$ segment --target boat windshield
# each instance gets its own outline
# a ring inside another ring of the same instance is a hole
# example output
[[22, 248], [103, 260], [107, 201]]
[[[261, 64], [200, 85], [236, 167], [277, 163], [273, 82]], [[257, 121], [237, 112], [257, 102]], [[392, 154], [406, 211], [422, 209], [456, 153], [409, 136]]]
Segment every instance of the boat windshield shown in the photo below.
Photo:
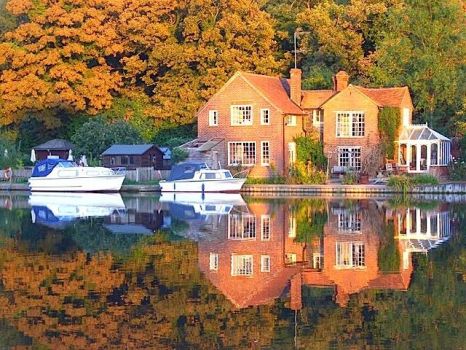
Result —
[[224, 173], [224, 177], [227, 178], [232, 178], [232, 176], [230, 172], [231, 171], [225, 171]]
[[69, 161], [62, 161], [57, 164], [57, 167], [68, 168], [72, 168], [77, 166], [75, 162]]

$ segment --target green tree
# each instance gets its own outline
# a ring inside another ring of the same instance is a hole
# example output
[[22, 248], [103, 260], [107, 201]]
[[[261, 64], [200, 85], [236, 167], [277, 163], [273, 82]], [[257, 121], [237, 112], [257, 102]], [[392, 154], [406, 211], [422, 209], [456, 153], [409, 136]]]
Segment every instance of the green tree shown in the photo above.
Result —
[[102, 118], [94, 118], [87, 122], [72, 136], [71, 140], [75, 147], [75, 153], [79, 155], [83, 154], [91, 157], [91, 159], [97, 159], [101, 154], [105, 150], [112, 145], [117, 143], [124, 144], [136, 144], [142, 142], [142, 140], [136, 129], [126, 122], [122, 121], [111, 122]]
[[443, 127], [458, 120], [465, 120], [464, 111], [460, 113], [465, 93], [466, 83], [465, 65], [466, 61], [466, 46], [465, 42], [466, 30], [464, 12], [461, 0], [435, 0], [426, 2], [421, 0], [406, 0], [404, 6], [390, 9], [386, 28], [381, 32], [377, 42], [377, 51], [374, 56], [375, 64], [370, 71], [370, 77], [378, 85], [408, 85], [413, 93], [415, 107], [420, 114], [422, 121], [426, 121], [435, 127]]

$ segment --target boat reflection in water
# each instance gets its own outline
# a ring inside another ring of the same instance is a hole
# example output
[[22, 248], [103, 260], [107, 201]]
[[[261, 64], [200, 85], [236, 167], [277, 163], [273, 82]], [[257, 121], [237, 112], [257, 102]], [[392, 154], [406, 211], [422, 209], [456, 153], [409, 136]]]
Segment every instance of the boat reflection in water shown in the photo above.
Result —
[[270, 200], [254, 198], [247, 201], [237, 194], [164, 193], [158, 201], [145, 197], [126, 198], [124, 203], [119, 194], [40, 194], [31, 194], [29, 202], [32, 207], [33, 221], [58, 228], [79, 218], [103, 217], [103, 227], [114, 234], [151, 234], [164, 227], [179, 235], [197, 243], [199, 269], [222, 294], [238, 309], [254, 305], [272, 304], [277, 298], [283, 298], [291, 309], [302, 309], [302, 293], [304, 287], [325, 289], [338, 305], [347, 306], [351, 295], [368, 289], [407, 291], [413, 270], [412, 257], [414, 253], [426, 253], [449, 239], [452, 235], [453, 227], [448, 204], [433, 204], [426, 206], [395, 205], [387, 201], [322, 199]]
[[31, 208], [32, 223], [37, 223], [56, 228], [63, 228], [68, 224], [80, 218], [101, 217], [105, 217], [110, 215], [117, 211], [125, 210], [125, 205], [120, 194], [116, 193], [111, 194], [89, 193], [52, 193], [42, 192], [36, 193], [32, 192], [29, 198], [29, 204]]

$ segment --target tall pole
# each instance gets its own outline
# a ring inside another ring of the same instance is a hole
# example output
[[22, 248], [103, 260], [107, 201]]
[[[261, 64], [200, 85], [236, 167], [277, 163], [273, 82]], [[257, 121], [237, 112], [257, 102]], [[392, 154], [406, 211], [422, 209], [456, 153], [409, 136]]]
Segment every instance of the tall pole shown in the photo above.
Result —
[[294, 33], [294, 68], [297, 69], [297, 29]]

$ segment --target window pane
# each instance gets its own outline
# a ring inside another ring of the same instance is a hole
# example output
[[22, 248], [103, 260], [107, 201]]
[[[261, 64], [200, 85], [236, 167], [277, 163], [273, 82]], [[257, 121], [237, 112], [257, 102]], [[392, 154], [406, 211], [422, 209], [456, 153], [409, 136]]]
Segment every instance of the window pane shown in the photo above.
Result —
[[237, 105], [235, 106], [231, 106], [231, 125], [252, 125], [252, 106], [248, 105]]
[[229, 154], [229, 165], [243, 165], [247, 166], [255, 164], [256, 153], [255, 148], [255, 142], [230, 142], [228, 150]]

